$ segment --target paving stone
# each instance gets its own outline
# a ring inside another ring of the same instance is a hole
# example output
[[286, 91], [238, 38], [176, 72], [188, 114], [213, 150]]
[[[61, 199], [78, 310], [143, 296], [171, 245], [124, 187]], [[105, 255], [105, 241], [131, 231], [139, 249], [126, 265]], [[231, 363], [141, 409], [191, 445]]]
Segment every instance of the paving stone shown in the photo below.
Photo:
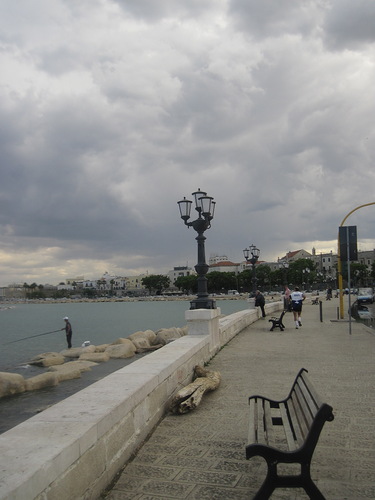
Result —
[[234, 486], [238, 481], [240, 477], [239, 474], [223, 473], [219, 473], [201, 470], [200, 471], [194, 470], [186, 470], [181, 471], [176, 478], [176, 480], [181, 481], [185, 481], [190, 483], [211, 484], [225, 486]]
[[173, 499], [182, 498], [186, 498], [189, 493], [193, 488], [193, 484], [180, 483], [176, 481], [171, 482], [159, 480], [152, 480], [141, 486], [141, 488], [143, 493], [150, 495], [160, 495], [164, 498], [175, 498]]
[[143, 477], [148, 479], [151, 477], [164, 477], [171, 480], [175, 478], [179, 471], [178, 469], [165, 467], [151, 466], [149, 464], [141, 465], [143, 464], [130, 463], [124, 470], [126, 476], [131, 475], [139, 478]]
[[208, 469], [215, 468], [217, 461], [211, 459], [211, 460], [204, 458], [197, 458], [193, 456], [188, 456], [181, 455], [177, 456], [171, 456], [165, 457], [158, 463], [161, 465], [173, 466], [178, 467], [184, 467], [196, 469]]
[[212, 486], [199, 486], [189, 495], [188, 500], [249, 500], [251, 491], [243, 491], [230, 489], [220, 488], [216, 488]]

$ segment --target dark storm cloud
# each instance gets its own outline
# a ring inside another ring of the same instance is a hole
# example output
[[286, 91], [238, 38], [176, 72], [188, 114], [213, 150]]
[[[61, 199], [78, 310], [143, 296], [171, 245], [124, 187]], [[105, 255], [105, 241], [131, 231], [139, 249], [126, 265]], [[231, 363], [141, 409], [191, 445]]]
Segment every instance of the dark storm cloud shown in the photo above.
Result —
[[324, 3], [313, 0], [303, 0], [296, 2], [293, 0], [269, 0], [265, 2], [260, 2], [256, 0], [228, 0], [229, 11], [235, 21], [236, 25], [244, 31], [250, 36], [255, 38], [287, 36], [293, 34], [309, 34], [314, 28], [315, 16], [322, 8]]
[[160, 0], [156, 2], [151, 2], [147, 0], [114, 0], [124, 11], [128, 15], [151, 22], [156, 22], [165, 18], [181, 18], [198, 16], [210, 11], [216, 0], [210, 0], [203, 2], [200, 0], [190, 0], [189, 2], [172, 0]]
[[324, 29], [324, 39], [328, 47], [335, 50], [358, 49], [364, 44], [375, 43], [375, 2], [372, 0], [358, 0], [354, 2], [350, 0], [337, 0], [332, 2], [328, 11], [323, 25]]
[[[0, 7], [0, 59], [3, 70], [0, 76], [0, 149], [0, 270], [4, 284], [11, 281], [60, 281], [66, 277], [82, 274], [93, 278], [106, 271], [127, 275], [143, 272], [164, 272], [176, 265], [195, 264], [196, 257], [195, 233], [179, 219], [177, 201], [199, 187], [217, 200], [216, 218], [207, 236], [207, 253], [226, 253], [234, 261], [242, 259], [242, 248], [253, 242], [261, 248], [263, 259], [275, 259], [289, 250], [315, 247], [334, 251], [338, 223], [351, 208], [373, 198], [374, 170], [374, 46], [369, 25], [360, 19], [372, 16], [368, 2], [359, 2], [351, 28], [344, 22], [351, 9], [349, 2], [286, 1], [282, 2], [232, 1], [188, 2], [162, 1], [116, 1], [48, 2], [40, 0], [33, 4], [23, 1]], [[362, 238], [374, 242], [370, 214], [364, 211], [360, 217]]]

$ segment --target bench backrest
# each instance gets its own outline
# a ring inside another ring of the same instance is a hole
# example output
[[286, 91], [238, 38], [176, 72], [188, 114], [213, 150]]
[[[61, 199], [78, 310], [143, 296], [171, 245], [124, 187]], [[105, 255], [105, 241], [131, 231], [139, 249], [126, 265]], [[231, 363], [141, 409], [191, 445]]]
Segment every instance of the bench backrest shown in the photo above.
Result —
[[288, 416], [293, 437], [298, 446], [310, 447], [314, 449], [325, 421], [333, 419], [332, 407], [325, 403], [323, 403], [306, 375], [307, 371], [303, 367], [298, 374], [294, 382], [291, 390], [288, 396], [284, 401], [287, 408]]

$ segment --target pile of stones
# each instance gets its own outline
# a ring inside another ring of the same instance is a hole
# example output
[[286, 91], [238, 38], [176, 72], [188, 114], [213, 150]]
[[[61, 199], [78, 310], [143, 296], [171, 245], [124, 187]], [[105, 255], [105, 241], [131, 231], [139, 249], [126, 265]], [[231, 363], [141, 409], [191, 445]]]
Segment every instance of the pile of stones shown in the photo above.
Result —
[[96, 346], [87, 341], [83, 343], [82, 347], [67, 349], [60, 352], [48, 352], [40, 354], [28, 363], [46, 369], [43, 373], [29, 378], [24, 378], [21, 374], [6, 372], [0, 372], [0, 398], [56, 385], [63, 381], [81, 377], [81, 373], [91, 369], [99, 363], [107, 362], [111, 359], [131, 358], [138, 353], [143, 353], [153, 351], [162, 347], [168, 343], [187, 334], [187, 327], [181, 328], [174, 328], [161, 329], [156, 332], [149, 330], [136, 332], [126, 338], [119, 338], [110, 344], [104, 344]]

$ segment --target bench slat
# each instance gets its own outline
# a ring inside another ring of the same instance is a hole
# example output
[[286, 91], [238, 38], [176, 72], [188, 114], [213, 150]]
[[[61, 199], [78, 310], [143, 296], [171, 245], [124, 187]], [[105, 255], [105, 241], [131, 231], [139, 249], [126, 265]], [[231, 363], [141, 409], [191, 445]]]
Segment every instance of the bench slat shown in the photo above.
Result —
[[294, 438], [293, 433], [291, 428], [288, 414], [287, 407], [285, 404], [280, 404], [280, 412], [283, 424], [283, 428], [284, 430], [287, 442], [288, 448], [290, 451], [294, 451], [297, 447], [297, 444]]
[[291, 426], [295, 436], [298, 446], [302, 446], [304, 442], [304, 438], [303, 427], [301, 430], [300, 421], [300, 415], [297, 415], [298, 409], [298, 402], [296, 407], [294, 399], [293, 400], [294, 392], [290, 399], [286, 402], [290, 417]]
[[257, 399], [253, 398], [249, 400], [250, 409], [249, 412], [249, 424], [248, 439], [248, 443], [255, 443], [258, 441], [257, 436], [258, 432], [257, 417]]
[[294, 392], [296, 401], [298, 401], [299, 413], [302, 419], [301, 424], [308, 429], [306, 431], [307, 433], [312, 424], [315, 413], [315, 405], [311, 408], [308, 402], [305, 398], [305, 396], [301, 390], [300, 385], [296, 384]]
[[274, 443], [274, 439], [273, 426], [272, 419], [270, 402], [266, 400], [264, 402], [264, 421], [265, 439], [267, 444], [269, 445]]
[[318, 408], [322, 406], [323, 402], [309, 379], [306, 373], [307, 372], [302, 372], [300, 376], [304, 382], [309, 392], [312, 396], [314, 400], [317, 407]]
[[258, 398], [257, 411], [258, 409], [257, 416], [257, 427], [258, 431], [257, 436], [257, 443], [267, 445], [266, 435], [265, 430], [264, 409], [264, 400], [265, 399], [261, 398], [259, 400]]
[[296, 386], [301, 393], [301, 395], [304, 399], [309, 409], [309, 411], [313, 417], [315, 416], [319, 408], [313, 395], [309, 390], [309, 389], [306, 385], [302, 379], [301, 379], [297, 381]]

